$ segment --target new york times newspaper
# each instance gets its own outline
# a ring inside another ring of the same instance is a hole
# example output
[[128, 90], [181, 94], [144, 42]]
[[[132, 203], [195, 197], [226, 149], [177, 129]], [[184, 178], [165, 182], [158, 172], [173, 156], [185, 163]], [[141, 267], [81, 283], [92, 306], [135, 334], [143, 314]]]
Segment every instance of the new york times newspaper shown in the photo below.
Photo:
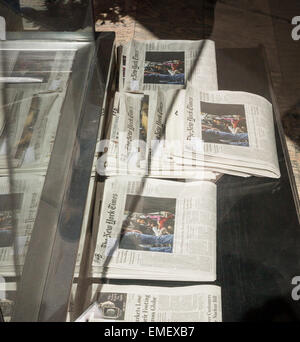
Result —
[[167, 89], [176, 89], [185, 88], [188, 82], [203, 90], [218, 90], [215, 46], [214, 42], [209, 40], [193, 41], [156, 40], [142, 41], [133, 40], [127, 45], [126, 45], [122, 54], [120, 83], [121, 85], [120, 90], [134, 92], [138, 91], [153, 90], [160, 88]]
[[168, 178], [213, 179], [220, 173], [224, 173], [241, 176], [255, 175], [276, 178], [280, 177], [276, 146], [272, 105], [265, 99], [257, 95], [241, 92], [218, 91], [214, 92], [203, 92], [194, 87], [190, 86], [186, 89], [178, 90], [158, 90], [136, 94], [120, 92], [116, 94], [114, 107], [112, 113], [111, 127], [106, 141], [107, 149], [99, 158], [97, 168], [99, 174], [108, 176], [129, 174]]
[[2, 312], [3, 318], [5, 322], [9, 322], [11, 319], [13, 313], [14, 303], [16, 296], [17, 290], [16, 285], [15, 278], [8, 277], [4, 277], [0, 274], [0, 307]]
[[93, 276], [117, 278], [155, 279], [201, 281], [214, 281], [216, 277], [216, 185], [210, 182], [185, 183], [152, 179], [141, 179], [129, 177], [113, 177], [106, 180], [102, 205], [99, 228], [93, 262]]
[[119, 91], [121, 91], [125, 88], [124, 87], [126, 72], [126, 63], [128, 51], [130, 45], [130, 41], [129, 43], [122, 45], [121, 44], [118, 48], [118, 56], [119, 62], [118, 60], [119, 70], [119, 78], [118, 83], [119, 87]]
[[97, 301], [76, 320], [78, 322], [101, 322], [105, 321], [120, 322], [222, 322], [221, 301], [221, 288], [217, 286], [206, 285], [170, 288], [142, 286], [101, 285], [97, 287], [95, 283], [93, 286], [97, 292]]
[[168, 114], [168, 120], [166, 124], [166, 140], [170, 142], [179, 140], [183, 142], [183, 149], [176, 148], [170, 151], [177, 165], [184, 165], [185, 170], [192, 167], [199, 167], [212, 168], [219, 172], [271, 177], [276, 178], [280, 177], [276, 145], [272, 105], [267, 100], [260, 96], [243, 92], [218, 91], [214, 92], [200, 92], [193, 87], [179, 92], [175, 104]]
[[142, 94], [120, 93], [115, 93], [114, 104], [111, 111], [111, 118], [107, 136], [105, 141], [101, 141], [97, 148], [99, 152], [105, 152], [99, 157], [97, 169], [99, 174], [111, 176], [114, 175], [125, 175], [129, 174], [144, 175], [148, 174], [148, 156], [151, 142], [149, 138], [151, 130], [153, 126], [153, 121], [157, 104], [157, 92], [150, 91]]
[[54, 126], [54, 121], [58, 124], [57, 112], [55, 107], [55, 103], [58, 99], [58, 94], [38, 94], [31, 97], [31, 93], [19, 92], [16, 99], [11, 106], [8, 125], [8, 138], [3, 137], [1, 147], [0, 154], [2, 162], [1, 165], [3, 169], [0, 172], [5, 174], [5, 161], [7, 157], [6, 152], [7, 138], [12, 147], [10, 152], [11, 156], [12, 166], [21, 168], [24, 167], [25, 169], [45, 165], [45, 162], [49, 156], [50, 144], [53, 143], [51, 134], [56, 134], [50, 129], [46, 130], [50, 126]]
[[100, 175], [110, 176], [131, 174], [140, 176], [147, 175], [153, 177], [177, 178], [210, 179], [214, 180], [218, 176], [216, 172], [199, 167], [186, 171], [179, 165], [175, 165], [170, 154], [170, 143], [174, 147], [182, 149], [183, 141], [174, 140], [170, 141], [166, 141], [166, 130], [169, 113], [176, 104], [180, 97], [177, 96], [177, 91], [171, 92], [159, 91], [149, 91], [138, 94], [119, 92], [115, 93], [114, 103], [110, 115], [110, 121], [108, 126], [106, 139], [99, 142], [96, 150], [100, 153], [97, 163], [97, 170]]
[[[4, 75], [8, 80], [5, 87], [5, 101], [0, 110], [7, 113], [7, 136], [1, 136], [0, 143], [0, 175], [8, 175], [7, 158], [10, 158], [12, 166], [16, 172], [45, 171], [49, 162], [63, 105], [69, 78], [72, 71], [72, 66], [75, 55], [75, 51], [61, 51], [12, 50], [3, 52], [6, 61], [8, 65]], [[30, 78], [39, 80], [39, 82], [26, 83], [26, 87], [22, 82], [23, 78]], [[10, 83], [9, 76], [21, 80], [17, 83]], [[10, 156], [7, 155], [7, 145], [10, 144]]]
[[24, 263], [30, 240], [32, 231], [36, 216], [44, 180], [44, 176], [38, 175], [39, 174], [25, 175], [18, 174], [14, 176], [13, 190], [9, 187], [9, 177], [0, 177], [0, 237], [15, 229], [14, 242], [5, 246], [0, 246], [0, 275], [5, 276], [15, 276], [15, 267], [22, 268]]

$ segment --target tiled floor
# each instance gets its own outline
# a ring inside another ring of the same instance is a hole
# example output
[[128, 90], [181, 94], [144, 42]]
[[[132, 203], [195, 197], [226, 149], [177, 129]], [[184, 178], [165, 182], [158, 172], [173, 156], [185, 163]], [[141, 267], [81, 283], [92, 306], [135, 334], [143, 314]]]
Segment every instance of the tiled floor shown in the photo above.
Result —
[[[142, 1], [132, 0], [94, 0], [97, 31], [115, 31], [117, 44], [126, 42], [133, 38], [138, 39], [196, 39], [209, 38], [215, 41], [217, 47], [226, 47], [230, 48], [243, 47], [254, 47], [261, 44], [265, 47], [272, 80], [277, 98], [281, 116], [284, 117], [300, 100], [300, 67], [298, 63], [300, 59], [300, 41], [296, 42], [292, 40], [291, 35], [292, 27], [291, 18], [300, 14], [300, 2], [296, 0], [291, 0], [283, 2], [279, 0], [194, 0], [146, 0]], [[300, 193], [300, 147], [295, 140], [287, 137], [287, 142], [299, 195]], [[287, 136], [296, 136], [289, 131], [295, 128], [294, 123], [286, 132]], [[300, 113], [296, 124], [300, 124]]]

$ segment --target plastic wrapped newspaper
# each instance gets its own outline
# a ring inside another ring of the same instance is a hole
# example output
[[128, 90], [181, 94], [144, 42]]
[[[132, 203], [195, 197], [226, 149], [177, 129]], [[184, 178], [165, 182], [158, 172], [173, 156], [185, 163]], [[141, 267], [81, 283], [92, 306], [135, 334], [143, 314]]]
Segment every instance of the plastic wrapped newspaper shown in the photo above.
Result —
[[0, 308], [5, 322], [9, 322], [11, 319], [13, 313], [14, 303], [16, 297], [17, 287], [16, 280], [15, 278], [7, 277], [3, 277], [0, 273]]
[[59, 91], [65, 88], [73, 63], [75, 52], [70, 50], [41, 50], [34, 48], [31, 43], [23, 46], [21, 48], [13, 42], [8, 42], [8, 47], [3, 45], [2, 53], [2, 57], [5, 67], [1, 75], [6, 87], [16, 86], [22, 89], [30, 87], [34, 92]]
[[78, 322], [101, 322], [105, 321], [118, 322], [222, 322], [221, 297], [221, 288], [217, 286], [207, 285], [169, 288], [165, 287], [135, 286], [102, 285], [98, 291], [97, 301], [76, 320]]
[[187, 40], [159, 40], [139, 41], [133, 40], [124, 46], [120, 56], [120, 68], [119, 89], [132, 92], [150, 90], [154, 90], [160, 87], [164, 89], [176, 89], [185, 88], [188, 81], [198, 88], [204, 90], [218, 90], [215, 46], [214, 42], [210, 40], [191, 41]]
[[[12, 166], [16, 168], [19, 167], [24, 171], [35, 166], [40, 167], [45, 166], [50, 154], [49, 152], [53, 143], [53, 135], [55, 135], [59, 117], [56, 105], [56, 101], [61, 102], [63, 101], [58, 94], [37, 94], [31, 97], [31, 92], [18, 92], [16, 99], [11, 103], [8, 127], [8, 138], [3, 138], [0, 153], [1, 173], [8, 173], [5, 169], [7, 167], [6, 163], [7, 155], [6, 144], [8, 143], [12, 146], [10, 151]], [[49, 129], [51, 125], [54, 129]], [[35, 131], [32, 127], [36, 127]]]
[[143, 179], [127, 177], [113, 177], [106, 180], [102, 204], [99, 228], [92, 266], [93, 277], [123, 278], [168, 280], [205, 281], [214, 281], [216, 277], [216, 184], [202, 181], [190, 183], [177, 182], [152, 179]]
[[[24, 265], [24, 263], [30, 240], [32, 231], [36, 216], [44, 180], [44, 176], [38, 175], [23, 175], [19, 174], [13, 177], [13, 184], [12, 189], [10, 186], [9, 177], [0, 177], [0, 213], [1, 217], [0, 226], [0, 241], [8, 243], [2, 243], [0, 249], [0, 275], [5, 276], [15, 276], [15, 271]], [[5, 238], [14, 230], [13, 239]]]
[[249, 93], [224, 91], [204, 92], [194, 87], [189, 87], [185, 90], [152, 91], [139, 94], [123, 93], [116, 93], [110, 129], [110, 134], [107, 140], [102, 142], [99, 152], [103, 152], [98, 161], [98, 173], [107, 176], [121, 174], [146, 175], [152, 177], [194, 179], [212, 179], [221, 173], [243, 176], [255, 175], [276, 178], [280, 178], [280, 172], [278, 164], [272, 106], [265, 98]]
[[74, 51], [54, 51], [18, 50], [11, 49], [3, 55], [7, 65], [5, 73], [3, 73], [5, 85], [3, 105], [0, 109], [2, 117], [6, 111], [7, 121], [6, 137], [2, 136], [0, 142], [0, 174], [5, 176], [9, 173], [8, 169], [7, 158], [10, 158], [10, 167], [13, 167], [15, 172], [39, 172], [46, 171], [52, 150], [69, 79], [75, 54]]

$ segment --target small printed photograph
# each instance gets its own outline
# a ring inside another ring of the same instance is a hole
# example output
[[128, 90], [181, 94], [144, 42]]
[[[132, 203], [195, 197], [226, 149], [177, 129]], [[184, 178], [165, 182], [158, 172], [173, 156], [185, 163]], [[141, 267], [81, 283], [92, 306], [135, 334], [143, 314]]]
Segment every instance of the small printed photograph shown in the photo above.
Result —
[[17, 213], [21, 208], [22, 207], [23, 195], [25, 194], [20, 193], [16, 193], [14, 194], [4, 194], [0, 195], [0, 231], [6, 230], [10, 230], [12, 228], [13, 220], [13, 212]]
[[139, 136], [139, 140], [141, 140], [145, 142], [146, 144], [147, 140], [148, 121], [149, 102], [149, 97], [148, 95], [144, 95], [142, 101], [141, 100], [140, 119]]
[[122, 73], [123, 85], [125, 81], [126, 71], [126, 56], [123, 56], [122, 61]]
[[22, 161], [26, 152], [26, 151], [30, 144], [32, 137], [34, 129], [40, 110], [41, 101], [40, 97], [36, 96], [33, 96], [31, 104], [30, 109], [27, 116], [20, 141], [18, 142], [17, 149], [15, 155], [15, 159], [20, 159], [18, 160]]
[[173, 249], [173, 242], [175, 226], [175, 221], [176, 199], [172, 198], [161, 198], [133, 195], [127, 195], [120, 239], [119, 246], [120, 249], [124, 249], [146, 251], [168, 253], [172, 253]]
[[201, 112], [202, 134], [203, 141], [207, 143], [224, 144], [228, 145], [249, 147], [249, 141], [246, 118], [244, 105], [232, 104], [218, 104], [205, 102], [201, 102]]
[[126, 307], [127, 295], [126, 293], [100, 293], [98, 299], [98, 311], [95, 315], [95, 318], [101, 319], [114, 320], [124, 320]]
[[23, 193], [17, 193], [13, 194], [4, 194], [0, 195], [0, 247], [8, 247], [12, 245], [13, 241], [13, 215], [16, 216], [21, 209], [24, 195]]
[[146, 52], [144, 70], [144, 84], [164, 84], [185, 85], [185, 75], [184, 56], [184, 52], [155, 52], [150, 51]]

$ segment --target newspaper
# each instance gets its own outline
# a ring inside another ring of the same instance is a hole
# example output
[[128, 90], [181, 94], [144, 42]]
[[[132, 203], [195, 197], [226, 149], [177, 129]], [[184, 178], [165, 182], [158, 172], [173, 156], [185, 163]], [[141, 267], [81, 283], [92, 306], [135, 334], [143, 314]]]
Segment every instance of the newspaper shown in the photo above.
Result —
[[103, 176], [127, 175], [130, 174], [144, 176], [171, 178], [192, 178], [202, 180], [214, 180], [220, 175], [212, 170], [198, 170], [197, 177], [192, 174], [192, 172], [184, 173], [180, 170], [164, 170], [162, 165], [161, 169], [155, 170], [151, 165], [152, 160], [151, 155], [152, 151], [161, 146], [156, 143], [164, 138], [156, 133], [163, 130], [158, 125], [165, 126], [164, 119], [157, 115], [157, 107], [158, 91], [150, 91], [142, 94], [116, 93], [113, 106], [111, 110], [111, 119], [108, 127], [106, 139], [99, 142], [97, 146], [96, 151], [101, 154], [98, 159], [96, 168], [98, 173]]
[[[4, 129], [5, 123], [5, 114], [2, 109], [1, 111], [0, 109], [0, 138], [2, 134]], [[0, 108], [2, 108], [4, 104], [4, 100], [3, 93], [4, 86], [2, 82], [0, 82]], [[3, 57], [2, 56], [2, 52], [0, 48], [0, 76], [3, 72], [3, 65], [2, 61]]]
[[14, 240], [6, 244], [6, 246], [1, 245], [0, 250], [0, 275], [5, 276], [14, 276], [16, 266], [19, 270], [23, 266], [28, 248], [37, 212], [45, 177], [37, 174], [27, 175], [16, 174], [13, 178], [13, 184], [11, 188], [10, 184], [9, 177], [0, 177], [0, 213], [1, 217], [0, 226], [1, 241], [10, 232], [14, 229]]
[[122, 45], [118, 47], [118, 57], [119, 61], [118, 63], [120, 68], [119, 71], [119, 78], [118, 83], [119, 87], [119, 91], [122, 91], [124, 88], [126, 73], [126, 63], [128, 51], [130, 45], [130, 41], [129, 43]]
[[106, 180], [100, 218], [99, 230], [97, 238], [93, 261], [93, 276], [117, 278], [156, 279], [200, 281], [214, 281], [216, 277], [216, 184], [202, 181], [190, 183], [177, 182], [152, 179], [141, 179], [129, 177], [113, 177]]
[[192, 41], [186, 40], [158, 40], [140, 41], [132, 40], [130, 43], [124, 46], [121, 56], [121, 67], [119, 83], [119, 89], [132, 92], [151, 90], [155, 90], [159, 88], [168, 89], [176, 89], [185, 88], [188, 82], [200, 89], [205, 90], [218, 90], [216, 60], [215, 45], [213, 41], [209, 40]]
[[13, 312], [14, 304], [16, 296], [17, 289], [16, 278], [4, 277], [0, 274], [0, 308], [5, 322], [9, 322], [11, 320]]
[[[0, 145], [0, 175], [8, 175], [8, 166], [13, 167], [16, 172], [46, 171], [48, 165], [56, 134], [61, 111], [66, 93], [67, 85], [71, 71], [73, 62], [75, 55], [75, 51], [68, 50], [64, 51], [14, 50], [2, 50], [6, 67], [3, 74], [8, 80], [5, 85], [4, 94], [5, 101], [0, 109], [2, 117], [6, 111], [7, 123], [7, 136], [1, 136]], [[23, 83], [30, 78], [40, 80], [40, 82]], [[6, 164], [9, 157], [10, 165]], [[15, 79], [19, 81], [10, 81]]]
[[185, 91], [180, 91], [177, 96], [175, 104], [168, 113], [168, 120], [166, 124], [166, 142], [183, 141], [183, 147], [181, 151], [176, 144], [168, 150], [176, 164], [186, 167], [199, 166], [211, 167], [216, 170], [228, 168], [227, 174], [231, 171], [252, 175], [279, 178], [280, 174], [276, 145], [272, 105], [267, 100], [260, 96], [243, 92], [218, 91], [214, 92], [200, 92], [193, 88], [189, 88]]
[[76, 320], [78, 322], [222, 322], [221, 296], [221, 288], [217, 286], [207, 285], [169, 288], [165, 287], [135, 286], [105, 285], [101, 286], [97, 297], [97, 301]]
[[162, 90], [152, 91], [136, 94], [120, 92], [116, 94], [112, 114], [111, 125], [107, 139], [99, 147], [98, 152], [102, 152], [98, 160], [97, 170], [99, 174], [108, 176], [128, 174], [167, 178], [212, 179], [217, 178], [219, 173], [224, 173], [246, 177], [250, 175], [280, 178], [280, 173], [277, 155], [272, 105], [265, 99], [257, 95], [243, 92], [218, 91], [204, 92], [194, 87], [189, 86], [184, 90]]

